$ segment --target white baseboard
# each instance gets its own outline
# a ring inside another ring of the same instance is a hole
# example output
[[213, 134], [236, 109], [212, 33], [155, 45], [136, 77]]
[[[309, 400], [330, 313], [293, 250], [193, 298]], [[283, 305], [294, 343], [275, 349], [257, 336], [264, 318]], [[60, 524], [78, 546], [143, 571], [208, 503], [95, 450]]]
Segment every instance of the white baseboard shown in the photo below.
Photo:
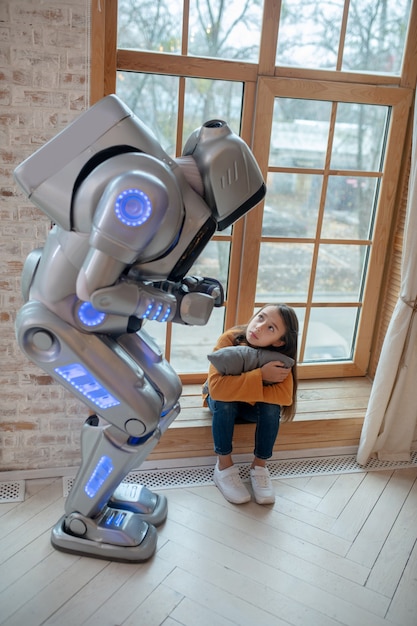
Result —
[[[0, 472], [0, 481], [8, 481], [38, 479], [56, 478], [76, 475], [79, 467], [58, 467], [56, 468], [51, 468], [24, 470], [13, 470]], [[359, 447], [354, 446], [349, 447], [343, 447], [323, 448], [282, 451], [273, 455], [270, 461], [319, 457], [325, 457], [339, 455], [355, 455]], [[164, 459], [152, 461], [145, 461], [140, 467], [141, 470], [157, 470], [175, 468], [197, 467], [210, 465], [211, 466], [215, 464], [216, 457], [214, 456], [185, 458], [175, 459]], [[251, 462], [253, 455], [249, 454], [236, 454], [233, 459], [238, 463], [242, 463]]]

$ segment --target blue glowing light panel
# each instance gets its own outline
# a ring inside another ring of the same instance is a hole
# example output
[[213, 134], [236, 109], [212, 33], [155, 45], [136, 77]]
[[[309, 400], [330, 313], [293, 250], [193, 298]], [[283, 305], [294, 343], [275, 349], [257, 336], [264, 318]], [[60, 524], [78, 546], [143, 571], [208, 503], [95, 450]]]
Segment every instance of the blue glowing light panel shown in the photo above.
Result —
[[84, 489], [86, 494], [91, 498], [95, 497], [95, 496], [113, 470], [113, 464], [111, 458], [107, 456], [102, 456], [98, 462], [86, 484]]
[[114, 510], [108, 510], [105, 515], [103, 519], [104, 525], [108, 527], [117, 529], [123, 526], [124, 521], [126, 517], [126, 513], [122, 511]]
[[79, 363], [74, 363], [61, 367], [55, 368], [55, 372], [79, 391], [85, 397], [94, 403], [98, 407], [104, 410], [119, 405], [120, 401], [110, 394], [108, 390], [102, 385], [96, 379], [84, 366]]

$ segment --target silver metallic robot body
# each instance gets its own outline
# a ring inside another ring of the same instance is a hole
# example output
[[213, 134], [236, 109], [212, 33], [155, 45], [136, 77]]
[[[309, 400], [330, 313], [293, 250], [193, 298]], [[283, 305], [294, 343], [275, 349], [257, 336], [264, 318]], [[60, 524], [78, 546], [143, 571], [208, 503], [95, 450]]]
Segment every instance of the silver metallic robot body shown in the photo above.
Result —
[[81, 464], [65, 506], [65, 513], [52, 530], [52, 542], [57, 549], [114, 560], [141, 561], [150, 557], [156, 548], [156, 527], [167, 515], [167, 499], [140, 485], [123, 482], [129, 472], [141, 465], [180, 411], [179, 400], [182, 391], [180, 380], [144, 327], [147, 319], [191, 325], [206, 325], [214, 306], [223, 305], [223, 290], [217, 279], [187, 275], [189, 270], [216, 231], [226, 228], [253, 207], [265, 196], [265, 186], [259, 169], [247, 145], [221, 121], [209, 122], [190, 135], [181, 158], [172, 160], [149, 131], [115, 94], [101, 100], [15, 169], [15, 178], [24, 192], [54, 223], [43, 249], [32, 252], [26, 260], [22, 277], [22, 291], [25, 302], [17, 315], [16, 332], [19, 345], [26, 356], [88, 406], [94, 416], [86, 421], [81, 436]]

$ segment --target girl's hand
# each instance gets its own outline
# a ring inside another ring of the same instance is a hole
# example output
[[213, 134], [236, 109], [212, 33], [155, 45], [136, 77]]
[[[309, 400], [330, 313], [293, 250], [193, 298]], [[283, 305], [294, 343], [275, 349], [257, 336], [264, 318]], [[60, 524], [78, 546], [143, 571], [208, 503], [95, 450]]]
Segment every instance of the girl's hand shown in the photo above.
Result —
[[290, 371], [290, 368], [285, 368], [283, 363], [279, 361], [272, 361], [267, 363], [261, 367], [262, 379], [265, 384], [271, 384], [283, 382], [287, 377]]

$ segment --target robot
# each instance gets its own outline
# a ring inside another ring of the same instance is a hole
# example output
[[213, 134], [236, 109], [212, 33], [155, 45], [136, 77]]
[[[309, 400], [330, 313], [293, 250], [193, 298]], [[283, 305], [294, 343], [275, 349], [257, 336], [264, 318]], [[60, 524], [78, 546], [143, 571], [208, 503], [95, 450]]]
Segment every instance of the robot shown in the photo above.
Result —
[[223, 306], [223, 286], [214, 278], [187, 275], [216, 230], [223, 230], [264, 199], [265, 186], [259, 167], [247, 145], [221, 120], [209, 121], [191, 134], [179, 159], [172, 159], [167, 155], [151, 132], [116, 95], [107, 96], [94, 105], [17, 167], [14, 178], [27, 197], [50, 218], [53, 224], [43, 249], [34, 250], [25, 261], [21, 280], [24, 303], [16, 318], [16, 340], [25, 355], [88, 407], [90, 415], [81, 430], [81, 463], [65, 505], [65, 512], [52, 529], [51, 542], [57, 550], [116, 561], [139, 562], [149, 559], [157, 549], [157, 527], [167, 518], [167, 498], [142, 486], [124, 481], [128, 473], [141, 465], [180, 411], [181, 381], [145, 328], [147, 319], [189, 325], [205, 325], [214, 307]]

